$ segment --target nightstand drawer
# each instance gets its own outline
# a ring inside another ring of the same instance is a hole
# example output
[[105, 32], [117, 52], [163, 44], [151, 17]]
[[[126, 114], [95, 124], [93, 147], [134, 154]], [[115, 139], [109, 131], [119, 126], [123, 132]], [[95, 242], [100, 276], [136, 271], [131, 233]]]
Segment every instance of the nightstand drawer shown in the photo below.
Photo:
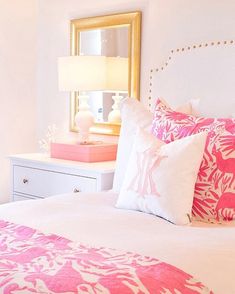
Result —
[[13, 191], [16, 193], [20, 193], [33, 196], [40, 197], [46, 197], [58, 194], [66, 193], [79, 192], [85, 192], [87, 191], [92, 192], [96, 191], [96, 179], [77, 175], [66, 174], [52, 171], [20, 166], [15, 165], [13, 171], [14, 175]]

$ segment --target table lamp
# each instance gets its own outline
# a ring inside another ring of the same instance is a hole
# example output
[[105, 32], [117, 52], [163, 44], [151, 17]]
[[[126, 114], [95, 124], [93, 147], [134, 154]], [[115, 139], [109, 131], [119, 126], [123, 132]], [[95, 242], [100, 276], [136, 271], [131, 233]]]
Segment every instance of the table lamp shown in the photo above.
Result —
[[88, 102], [89, 97], [83, 94], [84, 91], [101, 91], [105, 90], [107, 82], [107, 75], [106, 56], [68, 56], [64, 57], [60, 57], [58, 61], [58, 73], [59, 91], [79, 91], [80, 93], [78, 97], [79, 103], [79, 110], [75, 117], [75, 121], [79, 131], [79, 144], [89, 144], [89, 128], [93, 125], [94, 121], [94, 117], [90, 109]]

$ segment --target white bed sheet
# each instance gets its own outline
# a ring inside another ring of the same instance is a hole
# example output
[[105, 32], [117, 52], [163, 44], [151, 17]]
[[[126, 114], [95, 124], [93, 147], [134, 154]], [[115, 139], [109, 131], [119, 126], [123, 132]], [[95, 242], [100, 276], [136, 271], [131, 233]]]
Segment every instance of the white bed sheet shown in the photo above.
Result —
[[65, 237], [73, 241], [76, 241], [94, 246], [103, 246], [128, 251], [133, 251], [145, 255], [152, 256], [176, 266], [198, 279], [216, 293], [221, 294], [235, 294], [235, 226], [222, 226], [199, 223], [189, 226], [176, 226], [164, 220], [157, 217], [139, 212], [116, 209], [114, 206], [117, 195], [110, 193], [99, 193], [89, 194], [81, 193], [79, 194], [72, 194], [60, 195], [40, 200], [31, 200], [6, 204], [0, 206], [0, 218], [16, 223], [26, 225], [37, 229], [45, 233], [54, 233]]

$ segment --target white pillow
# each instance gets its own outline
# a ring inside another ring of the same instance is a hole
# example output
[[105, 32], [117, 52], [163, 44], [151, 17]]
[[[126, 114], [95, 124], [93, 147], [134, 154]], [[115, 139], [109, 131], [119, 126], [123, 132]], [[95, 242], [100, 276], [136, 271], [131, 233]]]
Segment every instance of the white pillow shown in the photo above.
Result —
[[189, 223], [191, 218], [191, 214], [194, 192], [194, 188], [199, 168], [202, 160], [207, 134], [203, 133], [198, 134], [181, 139], [168, 144], [165, 144], [157, 139], [152, 135], [140, 129], [136, 136], [122, 187], [116, 204], [116, 208], [131, 209], [153, 214], [164, 218], [175, 224], [181, 225], [185, 225]]
[[[121, 109], [121, 114], [122, 122], [119, 140], [118, 145], [117, 158], [114, 178], [113, 183], [113, 191], [119, 194], [122, 185], [127, 165], [129, 159], [133, 144], [137, 128], [139, 127], [150, 132], [152, 124], [153, 119], [153, 115], [150, 111], [146, 109], [144, 105], [136, 99], [131, 98], [127, 98], [122, 100], [120, 107]], [[192, 114], [192, 110], [191, 101], [181, 106], [174, 110], [189, 114]], [[168, 105], [166, 101], [163, 102]]]
[[153, 114], [145, 108], [143, 104], [136, 99], [130, 98], [125, 98], [121, 103], [121, 114], [122, 122], [119, 140], [118, 145], [117, 158], [114, 178], [113, 185], [113, 192], [119, 193], [120, 191], [127, 165], [131, 152], [134, 140], [138, 126], [150, 132], [153, 118]]

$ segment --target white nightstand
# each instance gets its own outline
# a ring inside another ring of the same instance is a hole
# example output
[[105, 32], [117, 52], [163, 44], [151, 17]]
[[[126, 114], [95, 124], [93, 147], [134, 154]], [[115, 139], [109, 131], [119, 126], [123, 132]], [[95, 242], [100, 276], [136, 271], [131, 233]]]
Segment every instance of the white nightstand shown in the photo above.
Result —
[[94, 192], [112, 189], [113, 177], [114, 175], [115, 161], [106, 162], [88, 163], [64, 160], [55, 159], [43, 154], [24, 154], [18, 155], [10, 156], [11, 164], [12, 190], [11, 192], [13, 201], [32, 199], [39, 198], [43, 198], [58, 194], [77, 192]]

